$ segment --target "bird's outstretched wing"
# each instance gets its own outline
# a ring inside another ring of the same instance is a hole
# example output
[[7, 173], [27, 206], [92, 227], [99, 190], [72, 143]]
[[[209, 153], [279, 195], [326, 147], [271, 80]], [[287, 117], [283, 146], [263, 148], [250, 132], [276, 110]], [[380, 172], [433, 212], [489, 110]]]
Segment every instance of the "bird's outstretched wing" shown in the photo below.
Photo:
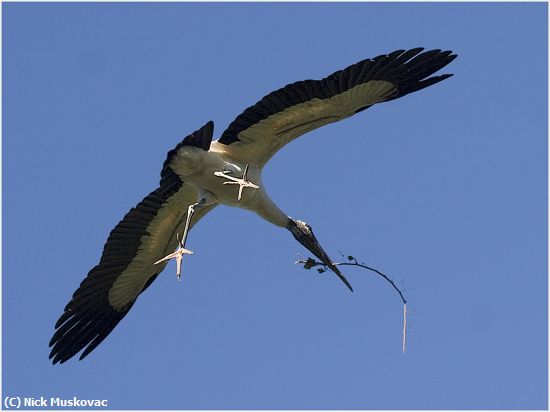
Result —
[[306, 80], [290, 84], [267, 95], [254, 105], [248, 108], [233, 121], [223, 133], [218, 143], [225, 145], [224, 151], [246, 162], [264, 165], [276, 151], [294, 139], [312, 130], [332, 122], [344, 119], [377, 103], [395, 99], [437, 83], [451, 76], [451, 73], [430, 77], [457, 57], [451, 51], [431, 50], [422, 53], [423, 47], [409, 50], [400, 50], [371, 59], [364, 60], [337, 72], [321, 80]]
[[[148, 195], [135, 207], [130, 210], [111, 232], [104, 247], [99, 264], [91, 270], [75, 292], [55, 326], [56, 330], [50, 342], [51, 349], [50, 358], [55, 363], [63, 363], [85, 348], [80, 357], [81, 360], [101, 343], [128, 312], [138, 297], [155, 279], [167, 264], [153, 265], [156, 261], [173, 251], [177, 245], [176, 233], [182, 234], [189, 205], [197, 202], [197, 194], [194, 188], [182, 182], [166, 163], [161, 175], [161, 186]], [[198, 210], [193, 217], [193, 225], [215, 206], [211, 205]]]

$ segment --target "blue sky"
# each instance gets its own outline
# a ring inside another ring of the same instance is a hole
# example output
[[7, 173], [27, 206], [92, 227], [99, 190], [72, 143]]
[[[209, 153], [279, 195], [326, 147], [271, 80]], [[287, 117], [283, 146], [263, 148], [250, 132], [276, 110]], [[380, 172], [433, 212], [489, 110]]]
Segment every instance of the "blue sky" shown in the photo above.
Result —
[[[547, 4], [93, 4], [3, 4], [3, 392], [4, 396], [107, 399], [111, 408], [239, 408], [398, 409], [423, 408], [547, 408]], [[273, 227], [248, 212], [220, 206], [192, 230], [188, 245], [196, 253], [184, 262], [183, 282], [177, 283], [172, 263], [109, 337], [86, 360], [51, 366], [48, 344], [56, 320], [78, 284], [97, 261], [108, 233], [124, 214], [156, 186], [167, 150], [209, 120], [214, 120], [216, 139], [237, 114], [267, 93], [297, 79], [320, 78], [360, 60], [397, 49], [416, 47], [452, 49], [460, 56], [446, 70], [456, 76], [424, 91], [376, 107], [302, 137], [278, 153], [264, 171], [264, 185], [286, 213], [309, 222], [326, 250], [336, 258], [340, 249], [391, 275], [409, 299], [408, 353], [401, 354], [402, 303], [389, 285], [371, 273], [349, 268], [344, 271], [356, 290], [352, 295], [332, 273], [308, 272], [293, 264], [297, 254], [308, 255], [287, 231]]]

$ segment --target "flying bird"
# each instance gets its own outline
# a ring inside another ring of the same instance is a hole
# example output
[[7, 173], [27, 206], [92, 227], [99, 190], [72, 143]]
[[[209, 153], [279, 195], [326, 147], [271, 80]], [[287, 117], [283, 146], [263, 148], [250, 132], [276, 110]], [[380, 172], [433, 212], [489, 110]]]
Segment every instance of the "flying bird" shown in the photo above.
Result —
[[303, 221], [291, 218], [268, 196], [261, 179], [262, 168], [279, 149], [296, 138], [321, 126], [347, 118], [376, 104], [396, 99], [449, 78], [452, 74], [432, 75], [457, 57], [450, 51], [416, 49], [400, 50], [356, 63], [321, 80], [306, 80], [290, 84], [269, 94], [237, 116], [217, 140], [213, 141], [214, 124], [211, 120], [198, 130], [186, 137], [169, 152], [162, 168], [159, 186], [128, 212], [109, 234], [98, 265], [92, 268], [75, 292], [55, 325], [55, 332], [49, 344], [51, 348], [50, 358], [54, 364], [67, 361], [83, 349], [79, 359], [84, 358], [100, 344], [126, 315], [139, 297], [153, 282], [172, 258], [177, 262], [176, 275], [180, 278], [183, 255], [194, 253], [185, 247], [191, 228], [211, 210], [219, 204], [250, 210], [272, 224], [289, 230], [292, 236], [335, 273], [351, 291], [352, 287], [319, 243], [311, 227]]

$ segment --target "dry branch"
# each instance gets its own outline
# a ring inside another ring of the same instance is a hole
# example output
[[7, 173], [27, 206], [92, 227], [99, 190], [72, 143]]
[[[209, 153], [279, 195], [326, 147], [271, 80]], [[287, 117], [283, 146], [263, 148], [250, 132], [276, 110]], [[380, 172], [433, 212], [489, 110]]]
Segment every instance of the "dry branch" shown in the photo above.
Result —
[[[334, 262], [334, 266], [353, 266], [362, 268], [373, 272], [384, 278], [398, 293], [403, 303], [403, 327], [402, 350], [405, 354], [406, 346], [407, 310], [407, 302], [402, 292], [388, 276], [376, 269], [369, 266], [362, 262], [358, 262], [356, 258], [350, 255], [346, 256], [341, 254], [343, 258], [347, 258], [348, 262]], [[310, 257], [306, 259], [300, 259], [294, 263], [299, 264], [303, 264], [304, 269], [310, 269], [317, 266], [317, 272], [321, 273], [325, 272], [330, 268], [325, 264]]]

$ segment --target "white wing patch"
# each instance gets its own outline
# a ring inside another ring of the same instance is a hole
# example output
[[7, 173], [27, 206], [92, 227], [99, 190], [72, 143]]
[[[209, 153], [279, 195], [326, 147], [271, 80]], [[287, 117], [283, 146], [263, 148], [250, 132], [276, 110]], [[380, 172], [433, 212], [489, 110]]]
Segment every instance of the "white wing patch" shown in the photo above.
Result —
[[[115, 281], [109, 292], [108, 299], [111, 306], [118, 310], [122, 310], [136, 298], [142, 290], [144, 285], [151, 276], [162, 271], [167, 263], [154, 265], [155, 262], [175, 249], [177, 244], [176, 233], [182, 234], [188, 207], [197, 201], [197, 191], [187, 184], [183, 184], [179, 191], [170, 197], [147, 227], [147, 233], [141, 237], [138, 251], [130, 264]], [[212, 208], [195, 213], [192, 223], [195, 223]]]
[[263, 165], [282, 147], [296, 138], [310, 131], [327, 124], [344, 119], [352, 115], [360, 108], [387, 100], [396, 91], [394, 83], [379, 80], [373, 80], [354, 87], [344, 92], [326, 99], [314, 98], [306, 102], [295, 105], [268, 117], [255, 124], [238, 134], [239, 141], [225, 147], [224, 151], [228, 154], [249, 163]]

